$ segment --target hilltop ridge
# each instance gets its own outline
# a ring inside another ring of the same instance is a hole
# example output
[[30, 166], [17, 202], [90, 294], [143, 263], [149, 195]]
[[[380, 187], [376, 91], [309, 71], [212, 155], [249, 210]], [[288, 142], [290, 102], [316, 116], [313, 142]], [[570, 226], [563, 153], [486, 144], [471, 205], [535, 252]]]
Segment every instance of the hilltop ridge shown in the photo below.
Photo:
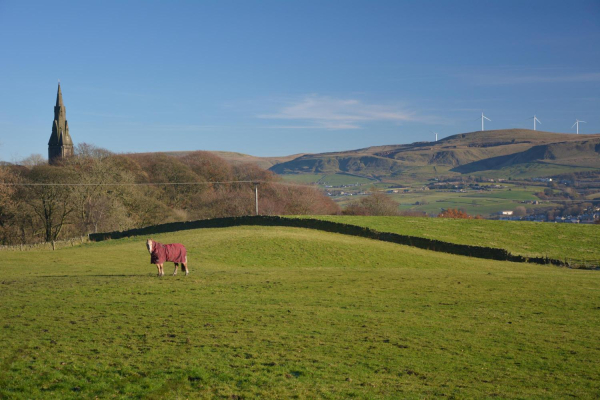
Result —
[[447, 137], [435, 142], [417, 142], [410, 144], [377, 146], [348, 151], [303, 155], [292, 160], [274, 165], [270, 169], [278, 174], [303, 173], [348, 173], [378, 178], [391, 177], [421, 168], [430, 170], [434, 167], [453, 173], [480, 173], [484, 171], [505, 169], [519, 165], [526, 169], [533, 164], [543, 164], [577, 169], [600, 168], [600, 134], [586, 135], [579, 135], [555, 133], [522, 129], [509, 129], [458, 134]]
[[[548, 176], [552, 174], [600, 169], [600, 134], [590, 134], [582, 135], [549, 132], [525, 129], [506, 129], [502, 130], [479, 131], [452, 135], [434, 142], [426, 141], [407, 144], [381, 145], [352, 150], [307, 154], [299, 154], [276, 157], [259, 157], [241, 153], [222, 151], [209, 151], [233, 164], [251, 163], [281, 175], [310, 173], [311, 174], [347, 174], [377, 179], [388, 179], [447, 174], [452, 175], [467, 174], [519, 176]], [[191, 151], [167, 152], [166, 155], [185, 156]]]

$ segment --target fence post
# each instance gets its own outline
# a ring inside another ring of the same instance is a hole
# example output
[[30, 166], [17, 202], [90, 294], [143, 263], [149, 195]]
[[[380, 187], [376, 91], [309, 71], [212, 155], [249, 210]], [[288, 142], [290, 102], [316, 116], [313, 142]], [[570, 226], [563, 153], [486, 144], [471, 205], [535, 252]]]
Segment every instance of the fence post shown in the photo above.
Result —
[[259, 182], [254, 182], [255, 196], [255, 215], [257, 216], [259, 215], [258, 198], [258, 188]]
[[54, 252], [55, 248], [55, 242], [53, 239], [52, 244], [52, 249]]

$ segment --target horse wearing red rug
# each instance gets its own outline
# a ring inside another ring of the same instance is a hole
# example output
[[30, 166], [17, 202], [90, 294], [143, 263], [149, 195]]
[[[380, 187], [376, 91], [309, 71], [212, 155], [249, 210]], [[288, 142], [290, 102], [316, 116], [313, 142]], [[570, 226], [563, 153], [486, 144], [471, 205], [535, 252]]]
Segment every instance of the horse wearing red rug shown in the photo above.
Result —
[[178, 243], [172, 244], [162, 244], [151, 239], [148, 239], [146, 243], [149, 252], [151, 256], [151, 264], [155, 264], [158, 269], [158, 276], [164, 276], [163, 264], [166, 262], [174, 262], [175, 268], [173, 275], [177, 274], [178, 265], [182, 264], [182, 269], [187, 276], [189, 272], [187, 265], [187, 253], [186, 249], [183, 245]]

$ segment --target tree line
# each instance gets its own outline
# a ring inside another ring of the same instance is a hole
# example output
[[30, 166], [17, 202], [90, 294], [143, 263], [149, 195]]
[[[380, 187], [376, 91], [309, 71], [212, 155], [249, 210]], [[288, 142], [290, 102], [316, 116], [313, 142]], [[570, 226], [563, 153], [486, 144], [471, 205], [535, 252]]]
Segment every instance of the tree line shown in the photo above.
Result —
[[252, 215], [255, 211], [254, 182], [259, 182], [259, 213], [265, 215], [338, 214], [340, 207], [316, 188], [283, 184], [276, 175], [253, 164], [234, 165], [211, 153], [200, 151], [187, 153], [183, 156], [173, 156], [162, 153], [140, 154], [116, 154], [85, 143], [76, 146], [75, 155], [50, 166], [39, 156], [30, 157], [20, 164], [5, 164], [0, 167], [0, 244], [9, 245], [52, 241], [94, 233], [139, 228], [160, 223], [233, 216]]

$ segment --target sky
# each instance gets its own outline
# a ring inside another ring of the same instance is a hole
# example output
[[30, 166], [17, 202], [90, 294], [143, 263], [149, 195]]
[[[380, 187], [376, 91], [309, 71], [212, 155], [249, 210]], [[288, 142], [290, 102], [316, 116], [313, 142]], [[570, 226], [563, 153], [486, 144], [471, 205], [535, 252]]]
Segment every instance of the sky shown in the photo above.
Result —
[[583, 120], [579, 133], [600, 133], [600, 1], [376, 1], [283, 0], [279, 1], [24, 1], [0, 0], [0, 161], [17, 162], [35, 153], [47, 157], [47, 145], [51, 132], [58, 79], [60, 80], [72, 141], [91, 144], [119, 153], [196, 150], [234, 151], [259, 156], [276, 156], [356, 149], [376, 145], [411, 143], [450, 135], [481, 130], [481, 112], [489, 118], [484, 129], [533, 128], [533, 114], [541, 121], [540, 130], [575, 134], [574, 120]]

